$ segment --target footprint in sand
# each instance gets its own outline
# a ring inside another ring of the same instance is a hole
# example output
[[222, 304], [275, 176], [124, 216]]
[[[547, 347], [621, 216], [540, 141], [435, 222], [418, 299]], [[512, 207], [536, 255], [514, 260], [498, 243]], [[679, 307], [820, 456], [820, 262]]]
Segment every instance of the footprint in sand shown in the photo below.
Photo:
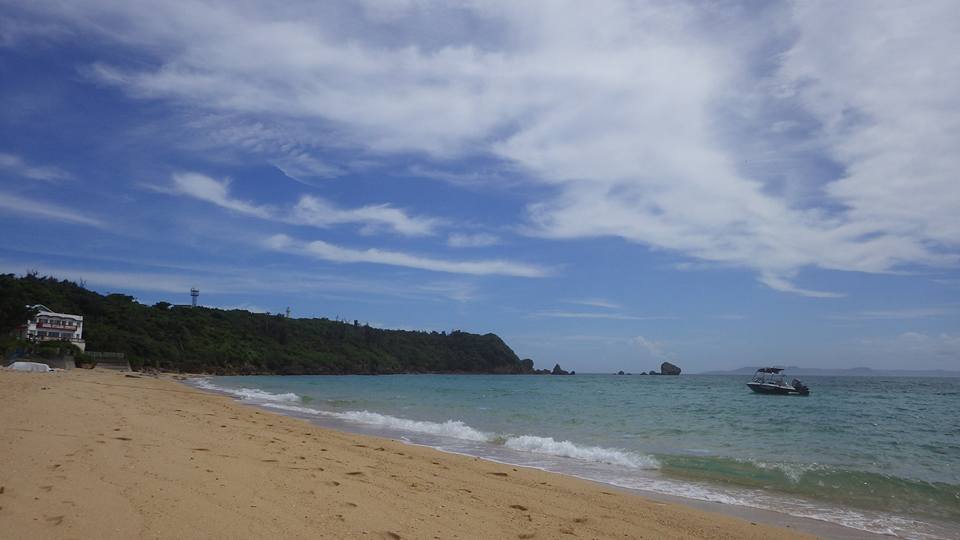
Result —
[[61, 525], [63, 521], [65, 516], [61, 515], [59, 516], [47, 517], [46, 520], [48, 522], [55, 526]]
[[356, 476], [360, 476], [364, 475], [364, 473], [360, 471], [354, 471], [346, 473], [347, 475]]
[[500, 472], [490, 472], [486, 474], [497, 476], [505, 477], [509, 476], [508, 473]]
[[516, 504], [512, 505], [510, 505], [510, 508], [522, 511], [526, 511], [529, 509], [528, 508], [522, 505]]
[[387, 531], [383, 533], [384, 538], [387, 538], [393, 540], [400, 540], [401, 536], [398, 534], [394, 532], [390, 531]]
[[40, 489], [46, 492], [50, 492], [53, 488], [53, 486], [49, 485], [45, 486], [39, 486], [39, 490]]

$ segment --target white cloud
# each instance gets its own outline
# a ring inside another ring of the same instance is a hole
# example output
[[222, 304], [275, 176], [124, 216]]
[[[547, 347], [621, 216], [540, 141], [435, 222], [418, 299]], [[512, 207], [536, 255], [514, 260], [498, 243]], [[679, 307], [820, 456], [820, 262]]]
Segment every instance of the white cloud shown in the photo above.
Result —
[[71, 174], [63, 169], [53, 166], [41, 166], [29, 164], [19, 156], [7, 153], [0, 153], [0, 170], [6, 170], [16, 175], [35, 180], [54, 182], [74, 178]]
[[361, 232], [370, 233], [387, 229], [399, 234], [411, 236], [431, 234], [434, 227], [441, 222], [437, 219], [408, 215], [403, 211], [385, 204], [348, 209], [339, 208], [317, 196], [303, 195], [294, 207], [283, 212], [271, 207], [240, 200], [230, 194], [230, 180], [219, 181], [194, 171], [173, 174], [173, 185], [171, 189], [153, 186], [148, 186], [154, 190], [192, 197], [239, 213], [264, 219], [298, 225], [308, 225], [318, 227], [328, 227], [332, 225], [353, 223], [362, 225]]
[[368, 263], [389, 265], [441, 272], [474, 275], [501, 275], [535, 278], [549, 276], [549, 270], [538, 266], [502, 260], [482, 260], [466, 261], [446, 260], [375, 248], [361, 249], [347, 248], [319, 240], [302, 242], [280, 234], [269, 238], [264, 242], [264, 246], [275, 251], [311, 256], [323, 260], [342, 263]]
[[0, 208], [9, 214], [22, 215], [32, 218], [104, 228], [105, 224], [100, 220], [80, 213], [72, 209], [7, 193], [0, 192]]
[[774, 290], [791, 293], [814, 298], [839, 298], [847, 296], [842, 293], [826, 292], [800, 288], [796, 286], [788, 280], [775, 274], [765, 273], [759, 277], [760, 282]]
[[651, 356], [657, 359], [664, 359], [668, 357], [667, 353], [666, 353], [664, 344], [641, 336], [637, 336], [632, 339], [632, 343], [641, 349], [645, 351]]
[[851, 313], [840, 313], [829, 315], [828, 318], [838, 320], [861, 321], [886, 320], [899, 320], [914, 319], [933, 318], [945, 316], [956, 312], [956, 310], [942, 307], [926, 307], [922, 308], [909, 308], [885, 310], [864, 310]]
[[[151, 55], [151, 61], [127, 66], [95, 65], [90, 73], [138, 98], [170, 100], [184, 107], [265, 126], [263, 133], [231, 139], [270, 156], [294, 177], [304, 174], [283, 161], [312, 164], [306, 174], [337, 174], [318, 155], [321, 149], [345, 149], [371, 156], [400, 152], [433, 161], [479, 156], [494, 159], [553, 189], [529, 207], [530, 233], [549, 238], [619, 237], [657, 250], [670, 250], [697, 260], [752, 269], [772, 289], [814, 297], [837, 297], [839, 293], [810, 290], [794, 283], [804, 268], [883, 273], [908, 265], [956, 265], [960, 235], [960, 155], [953, 149], [960, 137], [960, 56], [956, 55], [960, 4], [950, 0], [915, 2], [804, 2], [718, 9], [705, 3], [619, 2], [475, 2], [454, 6], [438, 1], [399, 2], [362, 9], [336, 3], [217, 2], [38, 2], [28, 6], [76, 29], [93, 32]], [[806, 163], [832, 161], [833, 172], [816, 171]], [[295, 133], [287, 144], [272, 133]]]
[[416, 289], [422, 291], [433, 294], [437, 294], [447, 299], [459, 302], [468, 302], [476, 300], [479, 296], [476, 285], [471, 283], [455, 282], [431, 282], [417, 286]]
[[173, 174], [173, 192], [177, 194], [186, 195], [239, 213], [261, 218], [270, 219], [273, 213], [269, 208], [236, 199], [229, 194], [229, 180], [218, 181], [205, 175], [191, 172]]
[[[468, 302], [478, 297], [477, 289], [473, 284], [454, 281], [420, 281], [395, 277], [388, 280], [365, 279], [336, 273], [327, 274], [274, 267], [268, 269], [221, 265], [188, 265], [181, 267], [170, 267], [167, 261], [132, 261], [125, 258], [122, 262], [148, 268], [140, 270], [105, 270], [92, 267], [107, 262], [117, 262], [111, 258], [90, 257], [86, 254], [77, 257], [84, 263], [79, 266], [56, 266], [34, 259], [19, 259], [0, 258], [0, 273], [20, 273], [35, 271], [42, 275], [85, 282], [89, 286], [101, 292], [134, 291], [147, 291], [169, 293], [175, 295], [166, 299], [176, 302], [189, 303], [189, 288], [198, 287], [201, 291], [201, 300], [218, 298], [216, 306], [226, 309], [235, 304], [224, 304], [221, 295], [251, 294], [279, 294], [287, 297], [286, 302], [304, 301], [303, 297], [355, 301], [389, 298], [407, 302], [413, 300], [452, 300], [458, 302]], [[301, 304], [299, 310], [315, 313], [312, 299], [308, 305]], [[236, 308], [253, 310], [254, 305], [242, 304]]]
[[[185, 304], [188, 300], [187, 294], [191, 287], [197, 286], [198, 282], [195, 277], [166, 273], [126, 271], [110, 271], [75, 268], [65, 268], [36, 263], [19, 264], [8, 261], [0, 260], [0, 267], [9, 272], [21, 272], [25, 270], [36, 271], [41, 275], [84, 282], [89, 286], [107, 290], [112, 293], [121, 290], [149, 291], [181, 294]], [[207, 287], [203, 287], [204, 292], [216, 292]]]
[[371, 205], [350, 209], [341, 209], [318, 197], [306, 195], [301, 198], [290, 214], [289, 221], [293, 223], [324, 227], [336, 224], [359, 223], [364, 225], [362, 232], [374, 232], [384, 227], [402, 235], [414, 236], [431, 234], [434, 227], [440, 222], [436, 218], [410, 217], [403, 211], [385, 204], [379, 205]]
[[567, 300], [564, 302], [571, 304], [582, 305], [592, 307], [596, 307], [608, 309], [619, 309], [621, 305], [603, 299], [595, 298], [586, 298], [588, 299]]
[[584, 319], [632, 320], [638, 321], [645, 320], [660, 320], [677, 319], [673, 316], [639, 316], [620, 313], [596, 312], [573, 312], [551, 311], [541, 311], [531, 314], [532, 317], [539, 318], [561, 318]]
[[20, 18], [12, 17], [7, 12], [0, 16], [0, 47], [12, 47], [20, 45], [26, 42], [46, 42], [66, 37], [69, 33], [68, 29], [60, 25], [35, 22]]
[[485, 247], [495, 245], [499, 243], [500, 239], [495, 235], [484, 233], [466, 234], [468, 233], [453, 233], [448, 236], [447, 244], [452, 247], [460, 247], [464, 248], [473, 247]]
[[874, 365], [894, 369], [944, 369], [957, 371], [960, 367], [960, 335], [945, 332], [939, 333], [916, 331], [907, 331], [893, 336], [861, 339], [854, 347], [857, 352], [871, 359]]

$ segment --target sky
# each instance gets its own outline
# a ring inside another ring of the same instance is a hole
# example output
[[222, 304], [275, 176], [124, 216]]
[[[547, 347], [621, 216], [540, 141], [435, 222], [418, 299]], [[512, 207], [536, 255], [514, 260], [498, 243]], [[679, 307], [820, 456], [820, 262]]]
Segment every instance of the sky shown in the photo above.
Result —
[[0, 273], [33, 272], [76, 280], [97, 291], [127, 293], [143, 303], [189, 303], [189, 289], [197, 286], [204, 306], [359, 321], [383, 328], [493, 332], [539, 367], [561, 366], [583, 372], [646, 371], [668, 360], [691, 372], [756, 365], [960, 370], [960, 54], [960, 3], [953, 1], [651, 2], [359, 0], [353, 2], [0, 0]]

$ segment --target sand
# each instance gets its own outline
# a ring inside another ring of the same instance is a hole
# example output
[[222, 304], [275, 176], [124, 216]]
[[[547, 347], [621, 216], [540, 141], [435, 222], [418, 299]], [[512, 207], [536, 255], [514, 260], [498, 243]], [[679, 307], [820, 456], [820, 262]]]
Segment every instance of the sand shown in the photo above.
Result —
[[80, 370], [43, 374], [0, 372], [0, 538], [19, 538], [368, 538], [372, 539], [529, 538], [710, 538], [814, 538], [803, 533], [634, 495], [599, 484], [547, 472], [509, 466], [384, 439], [322, 429], [302, 420], [276, 415], [163, 378], [130, 377], [120, 373]]

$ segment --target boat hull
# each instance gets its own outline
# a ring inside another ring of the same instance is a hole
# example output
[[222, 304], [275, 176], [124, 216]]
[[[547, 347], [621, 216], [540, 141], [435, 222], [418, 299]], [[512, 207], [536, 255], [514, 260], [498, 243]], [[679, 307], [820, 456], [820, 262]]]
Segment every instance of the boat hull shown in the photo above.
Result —
[[755, 392], [764, 394], [783, 395], [803, 395], [801, 392], [791, 387], [787, 387], [763, 383], [756, 383], [752, 382], [747, 384], [748, 387]]

